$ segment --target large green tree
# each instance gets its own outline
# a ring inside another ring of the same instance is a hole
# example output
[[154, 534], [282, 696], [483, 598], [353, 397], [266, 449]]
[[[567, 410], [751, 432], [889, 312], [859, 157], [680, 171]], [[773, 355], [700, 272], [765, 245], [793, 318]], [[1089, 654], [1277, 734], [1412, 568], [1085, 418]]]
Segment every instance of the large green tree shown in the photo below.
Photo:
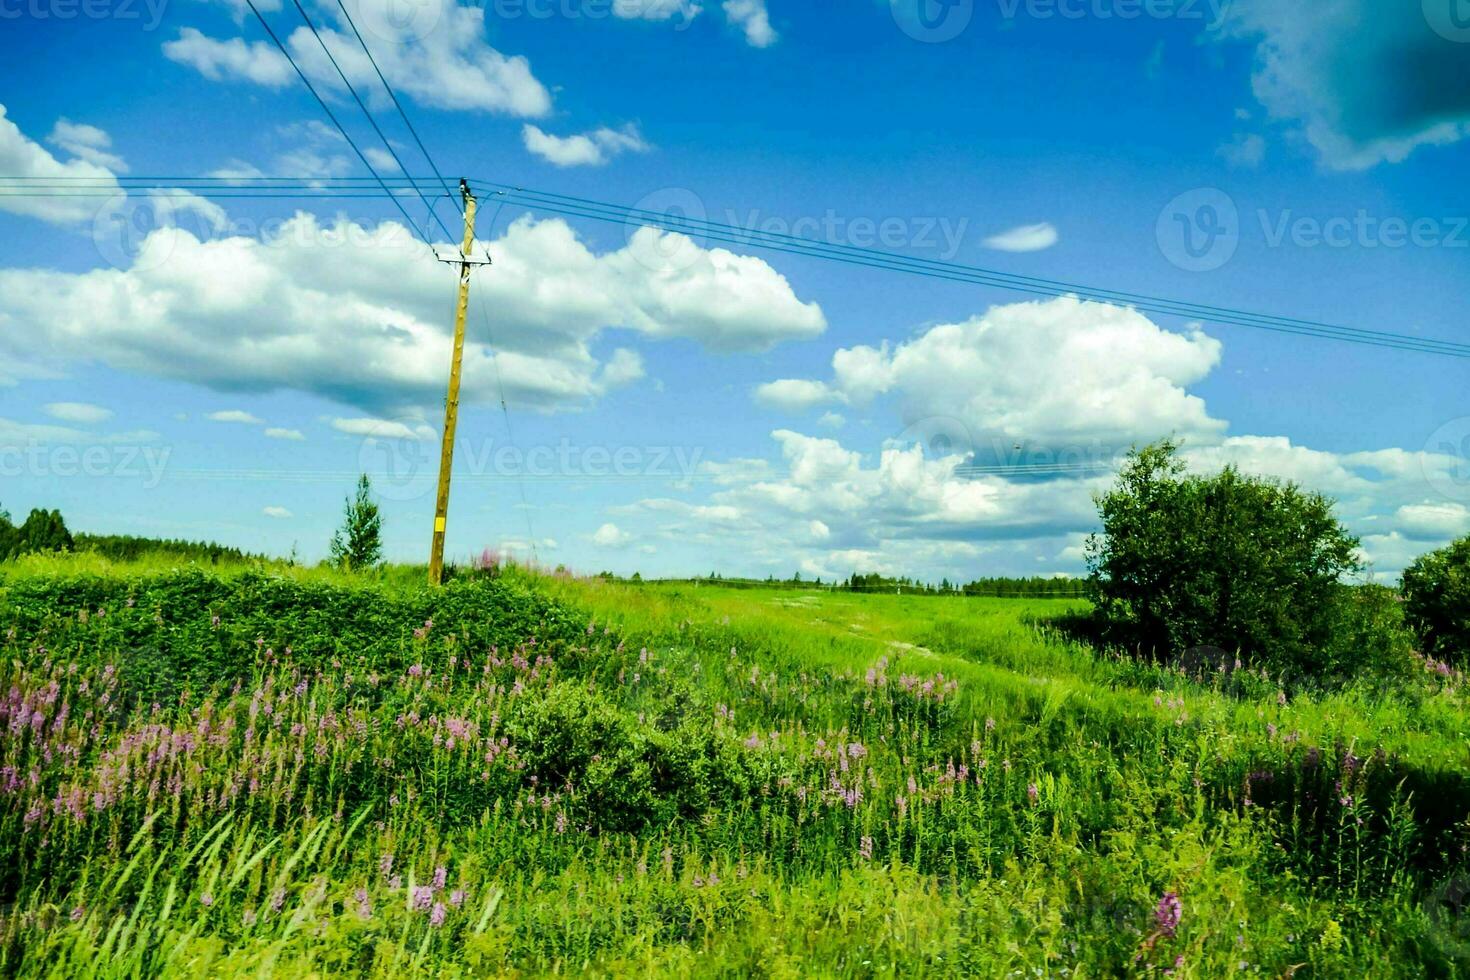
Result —
[[1360, 570], [1356, 540], [1336, 521], [1331, 500], [1291, 484], [1244, 475], [1232, 466], [1210, 476], [1187, 475], [1175, 442], [1167, 440], [1132, 452], [1115, 488], [1097, 499], [1103, 530], [1089, 539], [1087, 550], [1091, 592], [1099, 611], [1120, 639], [1148, 654], [1169, 658], [1199, 645], [1217, 646], [1247, 659], [1319, 674], [1333, 667], [1333, 641], [1344, 616], [1344, 575]]
[[1406, 620], [1417, 635], [1424, 651], [1441, 658], [1462, 662], [1470, 658], [1470, 535], [1444, 548], [1419, 557], [1403, 572], [1402, 591]]

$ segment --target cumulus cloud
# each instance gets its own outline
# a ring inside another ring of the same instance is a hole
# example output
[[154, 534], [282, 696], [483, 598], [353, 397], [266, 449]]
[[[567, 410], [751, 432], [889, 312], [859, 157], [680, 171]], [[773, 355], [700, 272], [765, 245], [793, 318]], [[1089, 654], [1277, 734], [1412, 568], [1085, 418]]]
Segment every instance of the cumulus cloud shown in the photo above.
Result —
[[780, 37], [771, 25], [765, 0], [724, 0], [722, 7], [728, 22], [733, 26], [741, 30], [747, 43], [753, 47], [762, 48], [772, 46]]
[[1110, 487], [1130, 448], [1169, 435], [1184, 437], [1183, 460], [1191, 472], [1212, 473], [1226, 465], [1327, 493], [1350, 530], [1363, 536], [1363, 551], [1376, 573], [1392, 577], [1411, 557], [1470, 529], [1467, 502], [1436, 499], [1434, 487], [1452, 486], [1462, 459], [1393, 448], [1344, 453], [1316, 450], [1279, 435], [1232, 434], [1189, 389], [1219, 364], [1220, 344], [1196, 330], [1181, 335], [1164, 331], [1134, 310], [1066, 298], [996, 307], [964, 323], [936, 326], [903, 343], [838, 350], [829, 381], [792, 380], [758, 390], [756, 397], [769, 405], [804, 411], [828, 401], [851, 406], [880, 427], [866, 446], [783, 428], [770, 434], [773, 458], [705, 462], [698, 471], [709, 492], [676, 501], [654, 498], [619, 510], [620, 522], [634, 533], [663, 539], [670, 548], [729, 549], [760, 569], [827, 576], [872, 571], [960, 578], [990, 573], [1029, 574], [1076, 573], [1082, 570], [1082, 543], [1097, 523], [1094, 495]]
[[125, 162], [111, 150], [112, 143], [110, 135], [96, 126], [76, 123], [61, 117], [56, 122], [48, 138], [49, 142], [76, 158], [116, 173], [124, 173], [127, 169]]
[[[503, 54], [486, 43], [483, 5], [460, 6], [453, 0], [429, 0], [407, 12], [391, 9], [391, 0], [359, 0], [353, 15], [367, 36], [383, 40], [375, 48], [376, 61], [392, 87], [420, 104], [443, 109], [481, 111], [530, 118], [545, 116], [553, 105], [550, 93], [534, 76], [527, 58]], [[295, 71], [271, 42], [212, 38], [193, 28], [182, 28], [179, 37], [163, 44], [165, 56], [215, 81], [240, 81], [280, 90], [295, 81]], [[298, 27], [283, 43], [314, 85], [344, 95], [345, 87], [322, 47], [323, 42], [354, 87], [380, 103], [386, 100], [373, 67], [351, 32], [329, 8], [322, 18], [340, 22], [337, 29], [319, 20], [320, 43], [306, 26]]]
[[275, 427], [271, 427], [264, 430], [264, 435], [268, 438], [286, 441], [305, 441], [305, 435], [300, 431], [295, 429]]
[[79, 424], [96, 424], [110, 419], [114, 413], [110, 410], [90, 403], [70, 402], [57, 402], [48, 404], [44, 407], [47, 414], [59, 420]]
[[1133, 439], [1168, 436], [1219, 436], [1226, 423], [1210, 417], [1202, 400], [1188, 392], [1186, 387], [1204, 378], [1219, 362], [1221, 344], [1198, 329], [1182, 334], [1164, 330], [1135, 310], [1063, 296], [1057, 299], [998, 306], [964, 323], [939, 325], [896, 347], [855, 347], [835, 352], [831, 381], [786, 379], [761, 386], [755, 396], [764, 404], [796, 410], [831, 401], [861, 406], [884, 394], [898, 399], [904, 420], [956, 419], [975, 441], [987, 437], [1033, 445], [1053, 446], [1098, 441], [1125, 448]]
[[1456, 538], [1470, 530], [1470, 509], [1459, 502], [1430, 502], [1405, 505], [1399, 508], [1395, 515], [1399, 531], [1406, 537], [1418, 541], [1428, 540], [1433, 541]]
[[588, 166], [600, 166], [624, 152], [646, 152], [650, 149], [635, 125], [630, 123], [619, 129], [604, 127], [586, 133], [560, 137], [549, 134], [533, 124], [526, 124], [522, 131], [523, 143], [528, 151], [559, 167]]
[[6, 106], [0, 104], [0, 172], [8, 177], [59, 180], [84, 180], [96, 193], [93, 197], [0, 195], [0, 209], [64, 226], [90, 227], [99, 248], [105, 250], [110, 239], [128, 233], [133, 207], [147, 207], [154, 222], [169, 222], [182, 212], [191, 211], [201, 215], [210, 228], [219, 226], [224, 213], [216, 206], [188, 192], [177, 190], [152, 191], [140, 198], [123, 195], [113, 169], [122, 170], [123, 160], [105, 149], [112, 144], [109, 135], [95, 127], [58, 120], [49, 141], [73, 156], [69, 161], [58, 160], [50, 151], [24, 134], [7, 116]]
[[[105, 167], [81, 157], [62, 162], [39, 144], [27, 138], [17, 125], [7, 117], [6, 107], [0, 104], [0, 173], [19, 178], [70, 179], [82, 178], [109, 187], [117, 187], [114, 174]], [[78, 224], [92, 221], [97, 212], [98, 200], [68, 197], [28, 197], [7, 195], [0, 197], [0, 210], [25, 215], [58, 224]]]
[[263, 510], [263, 515], [273, 519], [287, 519], [293, 516], [292, 512], [285, 507], [277, 506], [266, 506]]
[[[705, 474], [721, 473], [718, 488], [698, 500], [649, 499], [617, 510], [630, 532], [662, 539], [672, 546], [729, 549], [757, 567], [830, 576], [873, 571], [965, 579], [987, 573], [1076, 573], [1082, 571], [1082, 542], [1097, 523], [1093, 496], [1112, 485], [1121, 455], [1102, 469], [1036, 479], [1024, 468], [977, 471], [963, 453], [936, 452], [932, 446], [894, 441], [875, 452], [864, 452], [835, 441], [786, 429], [771, 433], [777, 464], [733, 466], [705, 464]], [[1248, 473], [1293, 482], [1330, 494], [1348, 528], [1363, 535], [1363, 550], [1376, 573], [1393, 576], [1414, 556], [1470, 528], [1470, 513], [1461, 503], [1421, 502], [1426, 490], [1424, 454], [1387, 451], [1412, 464], [1404, 470], [1385, 471], [1374, 464], [1380, 453], [1336, 454], [1296, 445], [1285, 437], [1227, 436], [1212, 444], [1186, 448], [1182, 457], [1191, 472], [1210, 473], [1229, 463]]]
[[766, 407], [795, 413], [801, 412], [839, 398], [840, 395], [823, 382], [803, 379], [783, 379], [758, 386], [754, 392], [755, 401]]
[[1018, 253], [1041, 251], [1053, 246], [1059, 241], [1059, 234], [1051, 223], [1043, 222], [1034, 224], [1016, 227], [986, 238], [983, 243], [985, 247], [995, 250]]
[[[330, 224], [300, 212], [262, 240], [237, 236], [203, 240], [185, 228], [162, 228], [145, 239], [133, 267], [74, 273], [40, 269], [0, 269], [0, 361], [12, 358], [53, 366], [93, 362], [136, 373], [191, 381], [223, 391], [301, 390], [381, 413], [440, 401], [451, 339], [445, 304], [453, 285], [425, 246], [395, 222], [365, 228], [340, 217]], [[819, 306], [799, 301], [786, 280], [762, 260], [719, 249], [687, 249], [688, 239], [641, 228], [623, 249], [594, 254], [562, 220], [536, 222], [528, 217], [513, 222], [489, 247], [496, 274], [476, 279], [471, 298], [494, 312], [493, 324], [472, 315], [465, 355], [464, 397], [468, 402], [498, 399], [497, 364], [509, 398], [518, 405], [549, 409], [579, 406], [644, 376], [642, 359], [629, 348], [601, 352], [601, 333], [614, 328], [654, 338], [685, 338], [716, 351], [760, 351], [784, 340], [816, 337], [826, 326]], [[651, 259], [676, 252], [686, 261], [659, 267]]]
[[611, 548], [625, 547], [633, 540], [631, 536], [612, 523], [603, 523], [591, 537], [592, 542], [600, 547]]
[[[1255, 43], [1254, 94], [1272, 118], [1297, 128], [1329, 169], [1361, 170], [1383, 162], [1399, 162], [1419, 147], [1454, 143], [1470, 133], [1470, 51], [1469, 36], [1455, 37], [1456, 26], [1450, 19], [1453, 3], [1383, 2], [1379, 0], [1324, 0], [1312, 4], [1281, 0], [1235, 0], [1219, 31], [1221, 37]], [[1441, 10], [1444, 22], [1436, 29], [1435, 18]]]

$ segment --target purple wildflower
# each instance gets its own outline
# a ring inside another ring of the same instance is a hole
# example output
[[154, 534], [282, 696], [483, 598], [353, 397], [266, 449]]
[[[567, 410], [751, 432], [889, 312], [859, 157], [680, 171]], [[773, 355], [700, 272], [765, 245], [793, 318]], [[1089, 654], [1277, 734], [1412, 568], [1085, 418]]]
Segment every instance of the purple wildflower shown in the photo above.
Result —
[[1168, 937], [1173, 937], [1182, 919], [1182, 903], [1175, 892], [1167, 892], [1160, 898], [1155, 912], [1156, 924], [1159, 932]]

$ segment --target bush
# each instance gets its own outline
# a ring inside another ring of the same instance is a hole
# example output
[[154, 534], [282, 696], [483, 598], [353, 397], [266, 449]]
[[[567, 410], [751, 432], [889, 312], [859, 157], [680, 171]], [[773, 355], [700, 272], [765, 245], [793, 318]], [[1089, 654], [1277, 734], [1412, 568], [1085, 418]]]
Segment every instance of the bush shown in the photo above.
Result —
[[295, 663], [309, 670], [327, 667], [335, 660], [387, 675], [419, 662], [438, 668], [452, 651], [480, 655], [494, 644], [506, 649], [532, 637], [553, 650], [585, 639], [580, 617], [559, 604], [504, 579], [456, 582], [442, 589], [402, 591], [374, 584], [344, 585], [249, 572], [227, 576], [191, 569], [134, 578], [88, 575], [0, 580], [0, 622], [15, 630], [17, 644], [32, 640], [49, 648], [82, 651], [109, 649], [125, 653], [121, 670], [124, 687], [136, 699], [166, 701], [185, 688], [200, 690], [250, 676], [268, 648], [283, 656], [289, 647]]
[[569, 790], [573, 795], [579, 820], [602, 830], [627, 831], [700, 815], [715, 801], [743, 798], [750, 790], [745, 758], [728, 740], [717, 737], [708, 722], [687, 719], [669, 730], [661, 730], [621, 710], [581, 684], [562, 683], [553, 688], [545, 698], [520, 698], [506, 728], [519, 756], [542, 791]]
[[1405, 619], [1417, 635], [1425, 653], [1462, 662], [1470, 652], [1470, 537], [1465, 537], [1444, 548], [1419, 557], [1405, 571], [1402, 579]]
[[1406, 623], [1403, 606], [1393, 590], [1377, 585], [1342, 586], [1337, 604], [1338, 624], [1331, 645], [1325, 649], [1323, 659], [1324, 673], [1339, 677], [1370, 675], [1381, 678], [1404, 676], [1412, 669], [1413, 635]]
[[1343, 575], [1358, 570], [1357, 543], [1334, 518], [1331, 500], [1288, 483], [1246, 476], [1231, 466], [1211, 477], [1186, 476], [1174, 442], [1166, 441], [1132, 452], [1115, 489], [1097, 499], [1104, 530], [1088, 539], [1089, 586], [1098, 611], [1113, 637], [1150, 656], [1174, 656], [1196, 646], [1214, 645], [1277, 669], [1319, 676], [1334, 669], [1343, 617]]

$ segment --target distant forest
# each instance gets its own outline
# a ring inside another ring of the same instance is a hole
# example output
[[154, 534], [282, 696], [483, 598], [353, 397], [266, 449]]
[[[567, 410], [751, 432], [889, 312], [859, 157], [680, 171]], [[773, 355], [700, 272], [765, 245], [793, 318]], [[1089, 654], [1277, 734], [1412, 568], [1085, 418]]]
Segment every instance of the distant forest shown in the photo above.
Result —
[[[787, 579], [778, 579], [773, 576], [766, 579], [732, 578], [712, 573], [708, 577], [685, 579], [661, 579], [655, 581], [685, 583], [695, 585], [717, 585], [730, 588], [780, 588], [796, 590], [824, 589], [832, 591], [926, 595], [959, 595], [1028, 598], [1080, 598], [1086, 595], [1086, 582], [1080, 579], [1052, 577], [1011, 578], [1007, 577], [985, 577], [963, 584], [943, 579], [938, 583], [928, 583], [905, 577], [887, 577], [874, 573], [866, 574], [854, 573], [844, 580], [825, 581], [819, 577], [804, 578], [798, 573]], [[601, 578], [637, 583], [645, 581], [638, 573], [625, 580], [604, 571]]]

